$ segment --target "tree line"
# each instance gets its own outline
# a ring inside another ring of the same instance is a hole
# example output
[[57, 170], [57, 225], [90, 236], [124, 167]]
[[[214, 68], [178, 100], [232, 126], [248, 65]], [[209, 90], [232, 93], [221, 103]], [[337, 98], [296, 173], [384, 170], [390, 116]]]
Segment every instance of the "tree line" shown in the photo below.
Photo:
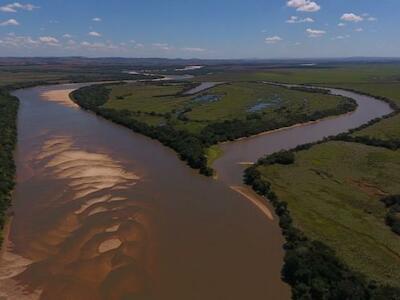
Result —
[[212, 123], [206, 126], [201, 132], [200, 137], [203, 141], [205, 143], [212, 145], [217, 143], [249, 136], [268, 131], [290, 126], [301, 123], [318, 120], [329, 116], [338, 115], [353, 111], [357, 108], [357, 104], [353, 99], [345, 98], [337, 107], [321, 111], [316, 111], [311, 114], [301, 114], [293, 116], [284, 120], [277, 121], [273, 120], [269, 120], [267, 121], [263, 118], [261, 113], [255, 113], [247, 116], [245, 120], [241, 119], [225, 120], [226, 121]]
[[[263, 179], [257, 167], [261, 165], [284, 164], [290, 164], [295, 162], [294, 151], [282, 151], [260, 159], [255, 165], [245, 170], [244, 182], [251, 186], [259, 194], [266, 197], [272, 204], [279, 219], [279, 224], [285, 239], [284, 247], [285, 251], [284, 264], [282, 271], [282, 279], [291, 286], [293, 300], [341, 300], [345, 299], [366, 300], [393, 300], [400, 299], [400, 289], [380, 285], [375, 282], [367, 281], [364, 276], [351, 270], [337, 258], [334, 250], [321, 242], [309, 239], [302, 231], [295, 227], [287, 203], [279, 199], [272, 189], [271, 184]], [[302, 149], [311, 147], [310, 143]]]
[[16, 144], [17, 134], [17, 124], [16, 124], [19, 102], [17, 98], [10, 95], [7, 89], [1, 87], [0, 92], [0, 228], [3, 229], [6, 221], [6, 213], [11, 203], [11, 193], [15, 185], [14, 179], [16, 170], [13, 155]]
[[[282, 277], [292, 288], [294, 299], [335, 299], [400, 300], [400, 289], [387, 286], [382, 286], [374, 282], [368, 282], [363, 276], [352, 271], [338, 259], [333, 249], [318, 241], [314, 241], [307, 238], [302, 231], [295, 227], [286, 202], [280, 200], [271, 188], [271, 184], [262, 179], [261, 173], [256, 168], [261, 165], [284, 164], [290, 164], [295, 162], [295, 155], [296, 151], [309, 150], [312, 146], [333, 140], [337, 140], [360, 143], [392, 149], [399, 149], [398, 141], [384, 141], [367, 137], [353, 137], [351, 134], [377, 123], [384, 119], [392, 117], [398, 113], [399, 109], [395, 102], [387, 98], [375, 96], [357, 91], [352, 91], [374, 97], [389, 103], [395, 111], [391, 114], [371, 121], [346, 133], [328, 137], [316, 142], [300, 145], [289, 151], [283, 151], [260, 158], [257, 163], [245, 171], [244, 179], [245, 183], [251, 186], [258, 193], [264, 196], [272, 203], [279, 218], [279, 223], [286, 241], [284, 246], [285, 250], [284, 266], [282, 270]], [[386, 222], [396, 234], [400, 234], [400, 195], [395, 195], [381, 199], [389, 209], [386, 218]]]
[[391, 228], [393, 232], [399, 235], [400, 235], [400, 195], [393, 195], [385, 197], [381, 200], [389, 210], [386, 215], [386, 224]]
[[201, 173], [207, 176], [212, 176], [213, 171], [207, 165], [207, 160], [205, 154], [205, 146], [197, 136], [182, 130], [177, 130], [167, 124], [163, 126], [151, 126], [134, 118], [135, 113], [127, 110], [115, 110], [102, 107], [107, 101], [109, 96], [109, 89], [104, 85], [97, 85], [93, 86], [85, 87], [73, 92], [72, 96], [75, 102], [83, 108], [94, 112], [99, 115], [116, 123], [128, 127], [134, 131], [158, 140], [163, 144], [171, 148], [177, 152], [182, 160], [186, 161], [190, 167], [200, 170]]

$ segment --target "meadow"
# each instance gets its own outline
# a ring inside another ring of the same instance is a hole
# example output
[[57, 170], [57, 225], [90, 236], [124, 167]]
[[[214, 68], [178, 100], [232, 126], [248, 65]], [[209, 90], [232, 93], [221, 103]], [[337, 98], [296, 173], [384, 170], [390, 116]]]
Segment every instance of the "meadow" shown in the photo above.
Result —
[[28, 84], [32, 85], [65, 83], [78, 82], [90, 82], [116, 80], [129, 80], [150, 78], [147, 76], [126, 74], [122, 72], [123, 68], [119, 67], [84, 66], [64, 65], [61, 66], [57, 65], [30, 65], [25, 66], [0, 66], [0, 87], [8, 87], [12, 86], [17, 88], [26, 86]]
[[243, 70], [224, 72], [222, 71], [196, 77], [196, 81], [220, 81], [224, 80], [229, 81], [272, 81], [284, 83], [309, 84], [319, 84], [362, 83], [377, 83], [398, 82], [400, 79], [400, 63], [386, 64], [381, 64], [367, 63], [365, 64], [326, 64], [307, 67], [274, 68], [264, 69], [260, 66], [257, 70]]
[[247, 82], [239, 82], [220, 85], [195, 95], [185, 97], [183, 92], [192, 83], [135, 83], [111, 86], [110, 96], [104, 107], [109, 109], [126, 110], [140, 113], [140, 119], [150, 125], [170, 123], [176, 128], [198, 134], [205, 127], [210, 123], [236, 119], [245, 121], [249, 116], [257, 115], [266, 122], [287, 122], [290, 118], [295, 120], [307, 116], [311, 116], [317, 113], [334, 110], [340, 106], [346, 105], [348, 100], [338, 96], [318, 94], [292, 90], [285, 88], [261, 83]]
[[313, 146], [310, 150], [295, 152], [295, 163], [288, 165], [262, 165], [258, 167], [264, 181], [271, 183], [271, 188], [277, 195], [279, 199], [288, 203], [288, 208], [294, 221], [294, 225], [305, 233], [309, 238], [323, 242], [335, 250], [338, 257], [354, 270], [363, 274], [369, 279], [380, 283], [399, 287], [400, 270], [398, 266], [400, 255], [400, 247], [399, 238], [385, 223], [386, 207], [380, 200], [386, 195], [400, 194], [400, 151], [393, 151], [382, 148], [368, 146], [360, 144], [334, 141]]
[[[362, 130], [356, 132], [351, 135], [357, 137], [364, 137], [376, 139], [381, 140], [386, 142], [390, 141], [394, 141], [396, 143], [400, 143], [400, 115], [398, 114], [390, 118], [384, 119], [377, 123]], [[340, 84], [339, 87], [350, 89], [377, 96], [386, 98], [390, 100], [397, 106], [398, 111], [400, 108], [400, 82], [384, 82], [382, 83], [367, 83], [345, 84]]]
[[[272, 69], [259, 71], [243, 72], [239, 71], [226, 73], [217, 73], [198, 78], [204, 80], [221, 80], [221, 78], [228, 78], [233, 81], [253, 80], [260, 81], [267, 81], [287, 83], [308, 84], [340, 88], [352, 90], [378, 97], [386, 98], [396, 106], [398, 111], [400, 107], [400, 64], [394, 63], [392, 64], [363, 64], [333, 65], [315, 66], [307, 68], [292, 68]], [[388, 119], [385, 119], [353, 134], [354, 137], [360, 137], [384, 141], [396, 145], [400, 144], [400, 116], [396, 115]]]

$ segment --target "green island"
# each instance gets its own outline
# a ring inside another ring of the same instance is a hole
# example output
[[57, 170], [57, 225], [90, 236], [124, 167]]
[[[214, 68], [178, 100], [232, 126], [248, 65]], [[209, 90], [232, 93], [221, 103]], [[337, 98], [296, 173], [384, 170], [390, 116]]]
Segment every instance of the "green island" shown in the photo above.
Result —
[[81, 106], [138, 132], [156, 139], [175, 150], [188, 165], [199, 170], [203, 174], [211, 177], [213, 173], [209, 159], [213, 161], [215, 152], [206, 149], [220, 142], [246, 137], [263, 132], [319, 119], [330, 116], [343, 114], [354, 110], [357, 106], [354, 100], [338, 96], [331, 95], [322, 90], [294, 89], [257, 82], [240, 82], [224, 83], [192, 95], [186, 94], [195, 83], [190, 82], [137, 82], [135, 83], [126, 83], [99, 85], [82, 88], [72, 93], [73, 99]]

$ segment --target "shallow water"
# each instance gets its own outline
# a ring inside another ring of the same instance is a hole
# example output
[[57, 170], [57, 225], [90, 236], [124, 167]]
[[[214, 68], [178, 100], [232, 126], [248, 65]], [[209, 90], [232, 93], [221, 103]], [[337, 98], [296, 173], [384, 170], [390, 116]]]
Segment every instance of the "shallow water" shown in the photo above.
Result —
[[222, 181], [216, 181], [199, 175], [179, 160], [173, 151], [152, 140], [82, 110], [69, 102], [65, 95], [81, 85], [60, 85], [19, 90], [14, 93], [21, 101], [18, 123], [19, 133], [16, 157], [17, 169], [17, 184], [14, 196], [14, 213], [0, 266], [0, 295], [13, 299], [165, 299], [177, 300], [182, 299], [290, 299], [290, 288], [279, 279], [283, 255], [282, 245], [283, 241], [276, 219], [262, 200], [238, 187], [232, 188]]
[[194, 88], [189, 90], [182, 94], [185, 95], [193, 95], [211, 88], [221, 84], [220, 82], [203, 82]]

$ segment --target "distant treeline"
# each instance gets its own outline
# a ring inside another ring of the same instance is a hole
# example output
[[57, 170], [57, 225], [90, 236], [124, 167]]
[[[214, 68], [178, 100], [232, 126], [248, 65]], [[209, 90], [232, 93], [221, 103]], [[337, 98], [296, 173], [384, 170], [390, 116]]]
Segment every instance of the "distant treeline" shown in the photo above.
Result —
[[327, 94], [327, 95], [331, 94], [330, 90], [328, 89], [312, 87], [304, 86], [290, 86], [289, 89], [292, 90], [304, 92], [316, 93], [321, 94]]
[[19, 102], [17, 98], [10, 95], [7, 89], [0, 89], [0, 228], [3, 229], [6, 221], [6, 212], [11, 203], [11, 193], [15, 185], [14, 176], [15, 178], [15, 166], [13, 156], [16, 144], [17, 132], [17, 128], [16, 124]]
[[257, 134], [266, 131], [272, 130], [305, 122], [317, 120], [328, 116], [339, 115], [356, 109], [357, 105], [353, 99], [344, 98], [337, 107], [329, 110], [315, 112], [309, 116], [305, 114], [290, 118], [286, 121], [266, 121], [261, 113], [250, 114], [245, 120], [237, 119], [212, 123], [208, 125], [198, 134], [193, 134], [182, 130], [178, 130], [167, 123], [162, 126], [151, 126], [139, 121], [135, 120], [135, 112], [124, 110], [119, 110], [109, 109], [102, 107], [107, 101], [109, 96], [110, 90], [104, 85], [95, 85], [82, 88], [72, 93], [73, 98], [77, 104], [84, 108], [92, 111], [114, 122], [125, 126], [137, 132], [158, 140], [165, 145], [175, 150], [179, 155], [181, 159], [187, 162], [190, 167], [200, 170], [200, 173], [209, 176], [213, 175], [213, 170], [208, 167], [205, 152], [208, 147], [223, 141], [232, 140]]
[[[318, 241], [311, 240], [305, 236], [303, 232], [294, 226], [288, 207], [287, 203], [278, 199], [277, 195], [272, 191], [270, 183], [263, 180], [260, 173], [256, 168], [261, 165], [282, 164], [290, 164], [295, 162], [294, 151], [282, 151], [260, 159], [255, 165], [246, 170], [244, 177], [245, 183], [251, 186], [259, 194], [265, 196], [272, 203], [279, 218], [279, 223], [286, 241], [284, 246], [285, 250], [284, 265], [282, 271], [282, 278], [292, 287], [293, 299], [313, 299], [340, 300], [347, 299], [370, 300], [391, 300], [400, 299], [400, 289], [396, 288], [381, 286], [374, 282], [369, 282], [361, 275], [351, 270], [338, 259], [334, 251], [326, 245]], [[312, 145], [310, 144], [303, 148], [307, 148]]]
[[386, 223], [392, 230], [394, 232], [399, 235], [400, 235], [400, 195], [394, 195], [383, 198], [382, 201], [386, 206], [389, 210], [386, 216]]

